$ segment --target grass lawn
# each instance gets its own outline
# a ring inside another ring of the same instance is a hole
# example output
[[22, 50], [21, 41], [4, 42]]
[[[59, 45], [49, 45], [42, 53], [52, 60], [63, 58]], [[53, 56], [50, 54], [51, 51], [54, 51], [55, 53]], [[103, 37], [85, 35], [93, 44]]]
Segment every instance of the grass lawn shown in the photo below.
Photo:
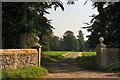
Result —
[[46, 52], [42, 52], [42, 64], [43, 66], [48, 63], [55, 62], [59, 61], [59, 60], [64, 58], [69, 54], [71, 53], [68, 51], [48, 51]]
[[82, 56], [95, 56], [96, 54], [96, 52], [82, 52]]
[[63, 55], [69, 52], [70, 51], [49, 51], [45, 52], [42, 52], [45, 54], [50, 56], [54, 56]]

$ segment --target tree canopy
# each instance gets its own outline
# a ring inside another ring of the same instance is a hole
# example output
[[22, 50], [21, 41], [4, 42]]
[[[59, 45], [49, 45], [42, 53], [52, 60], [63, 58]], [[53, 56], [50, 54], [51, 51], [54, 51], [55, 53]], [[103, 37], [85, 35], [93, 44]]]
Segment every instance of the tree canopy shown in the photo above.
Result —
[[64, 47], [63, 45], [64, 49], [64, 50], [69, 51], [71, 50], [72, 51], [78, 50], [78, 43], [76, 37], [75, 37], [73, 32], [69, 30], [65, 32], [63, 37], [63, 41]]
[[50, 3], [44, 2], [31, 2], [33, 3], [29, 2], [3, 2], [2, 5], [2, 25], [3, 29], [2, 27], [3, 43], [3, 48], [18, 48], [19, 46], [19, 37], [21, 33], [27, 33], [29, 36], [29, 33], [34, 33], [40, 37], [40, 42], [42, 45], [43, 41], [43, 36], [50, 33], [53, 27], [52, 25], [51, 27], [50, 20], [49, 20], [43, 15], [45, 14], [49, 14], [49, 12], [47, 12], [47, 9], [52, 8], [50, 7], [54, 5], [54, 7], [55, 9], [60, 6], [62, 9], [63, 11], [64, 9], [61, 2], [54, 2]]
[[84, 49], [84, 45], [85, 47], [84, 43], [85, 43], [83, 35], [84, 35], [80, 29], [78, 32], [77, 38], [78, 36], [78, 42], [79, 46], [78, 44], [79, 48], [79, 51], [83, 51]]
[[[89, 32], [91, 32], [91, 35], [89, 35], [89, 41], [90, 47], [96, 48], [95, 47], [99, 42], [98, 43], [98, 38], [102, 36], [102, 37], [106, 38], [105, 39], [104, 43], [109, 47], [118, 47], [116, 48], [120, 47], [120, 46], [119, 42], [120, 43], [119, 39], [120, 39], [119, 35], [120, 37], [119, 31], [120, 33], [119, 25], [120, 27], [120, 7], [119, 9], [120, 2], [111, 2], [109, 3], [103, 2], [99, 3], [95, 3], [95, 7], [96, 6], [99, 13], [98, 15], [92, 17], [94, 18], [91, 20], [92, 24], [93, 25], [91, 25], [87, 27], [86, 27]], [[103, 6], [107, 5], [106, 6], [106, 7]]]
[[[29, 36], [33, 34], [40, 36], [40, 41], [39, 43], [45, 48], [49, 49], [50, 43], [49, 44], [51, 34], [53, 33], [52, 30], [55, 27], [51, 26], [51, 21], [47, 19], [44, 15], [50, 13], [46, 10], [53, 7], [51, 6], [54, 6], [55, 11], [57, 7], [61, 7], [62, 10], [64, 10], [63, 4], [60, 2], [53, 2], [49, 3], [45, 2], [31, 2], [33, 3], [27, 2], [20, 2], [22, 3], [16, 2], [3, 2], [2, 5], [2, 24], [3, 28], [2, 32], [3, 38], [3, 48], [18, 48], [19, 46], [19, 37], [21, 34], [22, 33], [27, 33], [28, 37], [28, 41], [29, 46], [31, 46], [29, 43], [31, 42], [29, 38], [33, 38]], [[87, 43], [89, 43], [89, 47], [94, 48], [95, 48], [98, 43], [99, 43], [98, 40], [99, 37], [103, 36], [105, 39], [104, 43], [110, 47], [120, 47], [120, 33], [119, 35], [120, 29], [119, 30], [120, 22], [120, 11], [119, 4], [120, 6], [120, 1], [118, 2], [94, 2], [93, 6], [96, 7], [97, 7], [97, 11], [100, 13], [97, 15], [92, 16], [93, 18], [91, 21], [92, 25], [88, 25], [88, 26], [84, 28], [87, 28], [88, 32], [91, 32], [91, 35], [88, 36], [89, 38]], [[82, 49], [80, 43], [84, 44], [84, 39], [83, 39], [81, 31], [79, 31], [78, 37], [77, 41], [72, 31], [66, 31], [64, 34], [64, 35], [63, 39], [60, 39], [60, 43], [57, 36], [55, 36], [51, 39], [54, 39], [54, 37], [56, 41], [56, 45], [59, 44], [59, 46], [63, 46], [63, 44], [70, 45], [65, 47], [66, 50], [70, 49], [71, 50], [78, 50]], [[74, 47], [71, 49], [68, 47], [70, 46]], [[67, 41], [71, 42], [71, 44], [67, 44], [69, 43]], [[73, 4], [73, 2], [70, 2], [70, 4]], [[75, 46], [76, 44], [76, 48]], [[68, 3], [69, 5], [69, 2]]]

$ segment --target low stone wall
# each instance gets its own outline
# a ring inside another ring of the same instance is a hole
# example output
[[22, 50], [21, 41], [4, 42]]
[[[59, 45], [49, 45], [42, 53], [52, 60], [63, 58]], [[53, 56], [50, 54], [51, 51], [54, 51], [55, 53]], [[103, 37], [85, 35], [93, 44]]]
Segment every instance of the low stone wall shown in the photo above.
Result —
[[118, 65], [120, 65], [120, 49], [118, 48], [107, 48], [106, 51], [106, 56], [107, 66]]
[[39, 53], [37, 49], [1, 49], [0, 52], [0, 57], [1, 61], [0, 62], [2, 63], [1, 67], [2, 65], [2, 69], [9, 68], [14, 68], [15, 69], [16, 68], [30, 66], [38, 66], [39, 64]]
[[102, 67], [107, 67], [117, 65], [117, 66], [120, 65], [120, 49], [118, 48], [107, 48], [107, 47], [104, 43], [103, 45], [104, 38], [102, 37], [99, 38], [100, 43], [96, 46], [96, 51], [97, 53], [96, 58], [96, 62], [97, 66], [101, 68]]

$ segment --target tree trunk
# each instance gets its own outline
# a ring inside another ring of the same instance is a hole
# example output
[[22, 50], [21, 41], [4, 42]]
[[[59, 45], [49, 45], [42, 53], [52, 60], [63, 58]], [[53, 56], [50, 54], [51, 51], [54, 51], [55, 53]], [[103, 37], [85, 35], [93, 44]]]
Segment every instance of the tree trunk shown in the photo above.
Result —
[[27, 33], [21, 33], [19, 39], [19, 48], [26, 48], [26, 46], [27, 40], [26, 42], [27, 38]]

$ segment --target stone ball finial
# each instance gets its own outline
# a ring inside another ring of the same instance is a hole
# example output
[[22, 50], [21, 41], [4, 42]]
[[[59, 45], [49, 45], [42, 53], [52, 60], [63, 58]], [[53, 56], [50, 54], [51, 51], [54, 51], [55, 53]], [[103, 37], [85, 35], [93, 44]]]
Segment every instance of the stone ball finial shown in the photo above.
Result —
[[35, 36], [35, 38], [37, 41], [38, 42], [40, 40], [38, 36]]
[[99, 40], [102, 44], [104, 40], [104, 38], [102, 37], [100, 37]]
[[39, 43], [40, 38], [38, 36], [34, 35], [35, 41], [35, 45], [34, 43], [33, 47], [41, 47], [41, 45]]

